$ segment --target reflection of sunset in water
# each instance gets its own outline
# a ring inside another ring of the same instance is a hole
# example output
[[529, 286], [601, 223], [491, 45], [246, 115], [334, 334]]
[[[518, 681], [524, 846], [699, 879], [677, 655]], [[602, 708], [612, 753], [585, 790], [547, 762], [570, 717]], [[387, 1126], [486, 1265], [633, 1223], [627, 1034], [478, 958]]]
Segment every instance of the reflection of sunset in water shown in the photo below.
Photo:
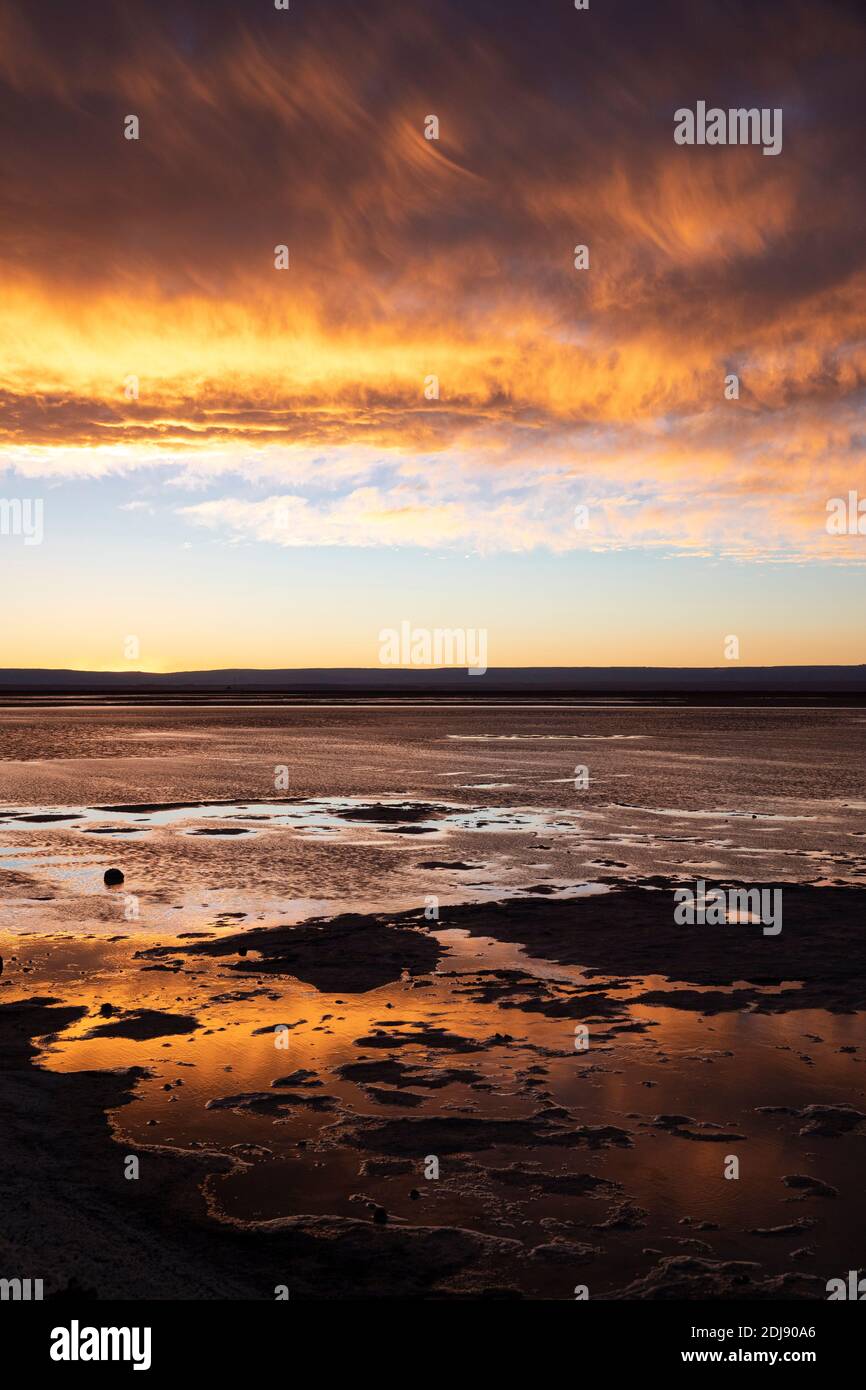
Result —
[[[205, 1181], [213, 1214], [245, 1221], [309, 1214], [367, 1218], [377, 1208], [395, 1225], [459, 1226], [536, 1244], [561, 1238], [597, 1246], [593, 1283], [612, 1290], [632, 1278], [650, 1250], [764, 1261], [767, 1239], [748, 1232], [790, 1225], [783, 1256], [796, 1244], [815, 1246], [820, 1268], [850, 1260], [848, 1203], [805, 1201], [782, 1178], [807, 1171], [846, 1194], [858, 1181], [858, 1136], [832, 1142], [800, 1138], [796, 1114], [809, 1104], [862, 1104], [860, 1015], [814, 1009], [761, 1014], [753, 1003], [800, 989], [796, 974], [786, 979], [787, 934], [775, 946], [780, 978], [757, 986], [744, 977], [715, 985], [572, 965], [501, 934], [495, 912], [467, 931], [458, 904], [516, 902], [529, 921], [537, 906], [560, 902], [569, 912], [646, 882], [647, 905], [657, 908], [665, 874], [716, 881], [749, 871], [863, 881], [862, 812], [853, 797], [828, 804], [776, 785], [794, 738], [801, 761], [827, 755], [813, 716], [807, 743], [786, 714], [725, 714], [761, 751], [735, 796], [714, 769], [729, 741], [702, 712], [641, 710], [448, 712], [448, 734], [432, 711], [395, 712], [385, 741], [375, 714], [319, 709], [274, 714], [98, 711], [75, 715], [71, 740], [86, 745], [93, 729], [119, 744], [138, 742], [126, 774], [88, 757], [58, 761], [53, 801], [37, 764], [0, 765], [4, 1000], [32, 994], [84, 1007], [86, 1014], [40, 1044], [40, 1066], [63, 1073], [141, 1068], [131, 1100], [109, 1116], [121, 1149], [145, 1157], [153, 1147], [227, 1156], [233, 1166]], [[292, 971], [261, 952], [311, 921], [346, 921], [345, 958], [313, 940]], [[394, 961], [371, 959], [372, 983], [352, 984], [354, 932], [378, 912], [395, 933]], [[289, 738], [296, 753], [295, 795], [276, 801], [260, 786]], [[579, 796], [563, 773], [580, 741], [594, 748], [591, 788]], [[557, 1295], [556, 1269], [532, 1260], [514, 1276], [526, 1290]], [[219, 727], [227, 756], [217, 765], [192, 750]], [[433, 961], [407, 966], [406, 947], [424, 939]], [[724, 1181], [725, 1155], [737, 1154], [748, 1181]], [[123, 866], [124, 884], [108, 891], [101, 882], [105, 865]], [[440, 1180], [425, 1180], [422, 1161], [439, 1148]], [[329, 959], [347, 984], [338, 990], [319, 978]], [[142, 759], [140, 725], [163, 732]], [[329, 743], [328, 788], [318, 750], [325, 724]], [[718, 1011], [727, 991], [752, 1003]], [[577, 1023], [588, 1027], [588, 1049], [576, 1050]], [[287, 1024], [287, 1047], [275, 1047], [274, 1025]], [[828, 738], [845, 712], [826, 712]], [[727, 925], [732, 949], [747, 924]], [[506, 1122], [491, 1142], [482, 1124]], [[453, 1147], [450, 1125], [470, 1126]]]
[[[150, 1073], [137, 1084], [135, 1100], [111, 1116], [121, 1144], [143, 1155], [152, 1144], [234, 1151], [243, 1166], [208, 1185], [215, 1211], [242, 1218], [272, 1218], [309, 1210], [357, 1215], [357, 1194], [372, 1194], [405, 1220], [418, 1220], [418, 1209], [406, 1194], [422, 1182], [422, 1163], [404, 1179], [361, 1179], [358, 1171], [364, 1156], [337, 1144], [328, 1131], [347, 1117], [463, 1113], [494, 1118], [534, 1115], [542, 1103], [567, 1107], [581, 1124], [621, 1126], [638, 1140], [634, 1149], [526, 1149], [501, 1146], [474, 1157], [498, 1167], [528, 1159], [556, 1172], [594, 1172], [622, 1185], [636, 1203], [653, 1213], [654, 1238], [676, 1243], [690, 1237], [679, 1224], [683, 1214], [726, 1228], [714, 1246], [726, 1258], [755, 1258], [754, 1243], [746, 1229], [767, 1224], [767, 1207], [787, 1221], [779, 1175], [802, 1165], [797, 1142], [774, 1118], [755, 1115], [756, 1106], [847, 1100], [851, 1094], [852, 1058], [837, 1049], [863, 1034], [858, 1019], [805, 1013], [786, 1016], [723, 1014], [709, 1017], [637, 1005], [633, 1015], [654, 1025], [646, 1034], [608, 1034], [604, 1024], [591, 1028], [589, 1050], [574, 1052], [574, 1025], [460, 1000], [446, 980], [422, 991], [400, 983], [359, 996], [328, 996], [298, 982], [232, 974], [221, 962], [187, 959], [183, 973], [143, 972], [128, 942], [110, 948], [94, 943], [59, 943], [29, 981], [39, 991], [64, 980], [63, 998], [89, 1006], [89, 1015], [48, 1045], [41, 1064], [62, 1071], [141, 1066]], [[483, 1077], [483, 1090], [459, 1083], [423, 1093], [423, 1102], [407, 1111], [374, 1101], [361, 1087], [334, 1074], [336, 1069], [361, 1057], [382, 1056], [426, 1066], [469, 1065]], [[121, 1012], [146, 1009], [198, 1019], [194, 1032], [144, 1041], [84, 1036], [107, 1022], [97, 1011], [108, 1000]], [[323, 1084], [313, 1091], [290, 1087], [283, 1094], [325, 1095], [334, 1102], [326, 1112], [296, 1104], [275, 1115], [206, 1107], [210, 1100], [253, 1093], [281, 1094], [274, 1079], [309, 1072]], [[439, 1185], [423, 1184], [424, 1221], [473, 1223], [483, 1230], [500, 1228], [495, 1201], [479, 1214], [476, 1196], [448, 1178]], [[411, 1036], [411, 1024], [432, 1024], [462, 1038], [484, 1042], [482, 1050], [459, 1055], [416, 1045], [379, 1052], [354, 1045], [379, 1029]], [[724, 1144], [690, 1142], [648, 1127], [658, 1114], [681, 1114], [741, 1136]], [[601, 1221], [597, 1200], [547, 1198], [527, 1205], [529, 1220]], [[843, 1186], [854, 1178], [851, 1156], [835, 1151], [821, 1157], [822, 1179]], [[526, 1070], [537, 1058], [546, 1049], [548, 1101], [525, 1089]], [[736, 1151], [750, 1171], [748, 1186], [723, 1182], [720, 1155]], [[476, 963], [498, 968], [516, 953], [493, 944], [472, 951]], [[804, 1033], [821, 1031], [820, 1072], [803, 1065]], [[822, 1242], [844, 1248], [846, 1227], [840, 1206], [822, 1233]], [[629, 1263], [626, 1249], [610, 1251], [609, 1277], [614, 1283]], [[276, 1022], [290, 1025], [287, 1048], [276, 1048], [270, 1029]], [[658, 976], [629, 982], [629, 995], [667, 983]], [[255, 995], [214, 1005], [213, 995]], [[70, 978], [82, 969], [88, 977], [85, 991]], [[508, 1035], [511, 1041], [497, 1045], [493, 1033]], [[439, 970], [455, 966], [447, 956]]]

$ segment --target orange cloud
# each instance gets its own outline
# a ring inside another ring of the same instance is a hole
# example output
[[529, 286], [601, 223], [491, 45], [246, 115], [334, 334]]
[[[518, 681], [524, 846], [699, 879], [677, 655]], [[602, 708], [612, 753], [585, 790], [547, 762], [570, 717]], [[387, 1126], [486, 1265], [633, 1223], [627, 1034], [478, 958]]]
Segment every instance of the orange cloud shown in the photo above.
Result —
[[[577, 35], [572, 14], [538, 27], [506, 7], [495, 26], [485, 5], [416, 7], [330, 5], [290, 22], [213, 0], [210, 25], [189, 5], [136, 11], [101, 0], [66, 25], [0, 0], [0, 81], [22, 137], [2, 155], [2, 267], [0, 433], [6, 465], [30, 476], [101, 476], [163, 465], [169, 477], [272, 479], [291, 501], [294, 544], [472, 544], [485, 548], [645, 546], [762, 558], [862, 560], [862, 544], [823, 531], [825, 500], [862, 483], [858, 413], [866, 377], [866, 263], [857, 228], [866, 195], [849, 174], [862, 34], [840, 11], [815, 37], [808, 5], [770, 6], [746, 67], [721, 10], [698, 26], [674, 3], [650, 21], [635, 8], [627, 35], [598, 16]], [[672, 113], [686, 94], [719, 92], [733, 70], [772, 105], [787, 102], [785, 154], [769, 162], [753, 149], [683, 149], [672, 144]], [[271, 540], [270, 500], [230, 499], [187, 512], [190, 521]], [[432, 457], [440, 461], [427, 486], [406, 503], [400, 490]], [[577, 533], [569, 515], [583, 496], [595, 498], [593, 531]], [[311, 484], [340, 493], [330, 502], [285, 490]], [[122, 139], [126, 113], [140, 116], [140, 141]], [[428, 113], [440, 116], [440, 141], [423, 138]], [[590, 247], [589, 270], [573, 268], [574, 245]], [[274, 269], [276, 245], [290, 246], [290, 270]], [[725, 399], [724, 383], [739, 377], [739, 400]]]

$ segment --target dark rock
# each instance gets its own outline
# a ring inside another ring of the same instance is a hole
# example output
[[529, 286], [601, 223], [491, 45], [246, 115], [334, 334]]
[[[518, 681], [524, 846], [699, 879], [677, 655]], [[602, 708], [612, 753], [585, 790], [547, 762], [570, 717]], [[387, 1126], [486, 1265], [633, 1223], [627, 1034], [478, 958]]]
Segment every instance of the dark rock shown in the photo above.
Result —
[[[119, 1037], [137, 1040], [146, 1040], [159, 1037], [190, 1033], [202, 1027], [196, 1017], [154, 1010], [141, 1009], [124, 1012], [112, 1022], [95, 1026], [84, 1036], [88, 1038], [101, 1037]], [[113, 1007], [109, 1005], [101, 1007], [100, 1014], [107, 1008], [109, 1018], [114, 1012]]]
[[813, 1196], [827, 1198], [838, 1198], [838, 1189], [823, 1181], [808, 1175], [785, 1175], [782, 1180], [787, 1187], [797, 1189], [802, 1189], [805, 1196]]

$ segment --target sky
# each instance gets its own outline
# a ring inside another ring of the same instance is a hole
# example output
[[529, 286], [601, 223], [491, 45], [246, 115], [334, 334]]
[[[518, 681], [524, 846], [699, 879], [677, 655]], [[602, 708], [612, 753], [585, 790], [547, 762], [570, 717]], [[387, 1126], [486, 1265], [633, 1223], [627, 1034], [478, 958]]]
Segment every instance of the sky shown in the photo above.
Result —
[[[383, 628], [484, 629], [490, 665], [724, 665], [731, 655], [745, 665], [866, 662], [866, 534], [857, 533], [857, 500], [865, 499], [866, 261], [864, 168], [866, 13], [846, 0], [592, 0], [586, 11], [567, 0], [291, 0], [287, 11], [266, 0], [52, 0], [0, 3], [0, 665], [155, 670], [225, 667], [377, 666]], [[782, 149], [768, 157], [759, 144], [677, 144], [675, 112], [698, 106], [781, 111]], [[828, 502], [844, 500], [854, 535], [828, 531]]]

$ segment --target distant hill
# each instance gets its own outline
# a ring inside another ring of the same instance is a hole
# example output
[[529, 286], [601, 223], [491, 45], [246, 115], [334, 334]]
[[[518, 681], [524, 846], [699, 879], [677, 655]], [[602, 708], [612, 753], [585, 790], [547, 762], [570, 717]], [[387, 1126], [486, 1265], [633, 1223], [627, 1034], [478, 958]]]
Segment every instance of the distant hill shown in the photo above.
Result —
[[752, 667], [733, 665], [716, 668], [595, 667], [493, 667], [482, 676], [470, 676], [465, 670], [404, 668], [238, 669], [161, 673], [25, 669], [0, 669], [0, 696], [164, 696], [194, 695], [209, 696], [387, 696], [458, 695], [464, 698], [516, 697], [688, 697], [705, 696], [736, 699], [741, 697], [848, 698], [866, 697], [866, 665]]

